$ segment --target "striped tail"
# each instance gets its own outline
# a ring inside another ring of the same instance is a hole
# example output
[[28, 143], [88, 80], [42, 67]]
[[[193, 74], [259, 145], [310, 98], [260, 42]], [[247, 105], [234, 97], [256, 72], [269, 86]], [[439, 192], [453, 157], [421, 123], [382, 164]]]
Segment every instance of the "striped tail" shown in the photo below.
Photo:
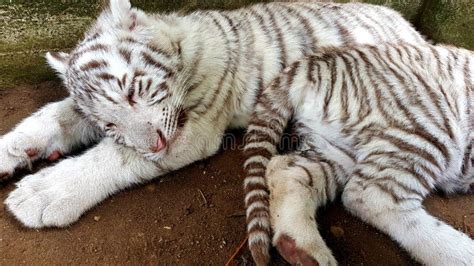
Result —
[[244, 152], [246, 160], [244, 164], [246, 175], [244, 183], [244, 187], [246, 195], [245, 199], [249, 245], [253, 258], [257, 265], [267, 265], [270, 261], [269, 251], [271, 243], [271, 233], [269, 207], [269, 193], [265, 178], [266, 167], [271, 157], [277, 153], [277, 148], [290, 118], [293, 112], [290, 104], [287, 90], [290, 76], [291, 69], [282, 76], [273, 81], [258, 97], [254, 112], [250, 120], [245, 139], [245, 143]]

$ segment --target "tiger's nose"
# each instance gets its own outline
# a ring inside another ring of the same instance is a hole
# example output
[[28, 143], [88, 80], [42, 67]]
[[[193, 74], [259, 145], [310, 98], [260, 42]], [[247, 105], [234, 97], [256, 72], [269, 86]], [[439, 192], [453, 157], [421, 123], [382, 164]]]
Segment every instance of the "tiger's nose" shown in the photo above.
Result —
[[158, 135], [157, 140], [154, 146], [151, 147], [151, 150], [156, 153], [166, 148], [166, 139], [160, 129], [157, 130]]

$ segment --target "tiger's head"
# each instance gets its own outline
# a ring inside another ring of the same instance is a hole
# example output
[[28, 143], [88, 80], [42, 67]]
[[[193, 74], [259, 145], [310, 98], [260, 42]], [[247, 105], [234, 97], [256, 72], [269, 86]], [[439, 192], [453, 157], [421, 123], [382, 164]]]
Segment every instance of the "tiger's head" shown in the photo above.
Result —
[[75, 101], [80, 112], [92, 123], [102, 130], [106, 136], [111, 137], [118, 143], [133, 148], [153, 161], [162, 158], [178, 135], [186, 120], [184, 101], [186, 94], [183, 84], [186, 79], [183, 75], [179, 32], [162, 28], [171, 26], [166, 23], [157, 23], [157, 18], [131, 6], [129, 0], [110, 0], [93, 26], [86, 34], [85, 38], [69, 53], [51, 52], [46, 54], [47, 61], [58, 73]]

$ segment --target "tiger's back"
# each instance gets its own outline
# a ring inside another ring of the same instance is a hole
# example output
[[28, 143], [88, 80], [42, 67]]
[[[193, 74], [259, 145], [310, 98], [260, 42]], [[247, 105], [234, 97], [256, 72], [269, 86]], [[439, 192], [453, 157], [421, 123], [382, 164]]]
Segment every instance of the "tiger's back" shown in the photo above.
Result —
[[[378, 149], [377, 145], [408, 156], [434, 172], [436, 181], [429, 185], [430, 190], [444, 181], [456, 179], [459, 175], [462, 167], [464, 155], [471, 142], [470, 135], [473, 126], [468, 123], [473, 119], [471, 114], [473, 59], [472, 52], [461, 49], [441, 46], [384, 45], [373, 47], [369, 46], [350, 50], [328, 51], [311, 56], [299, 66], [305, 73], [295, 74], [290, 98], [303, 99], [303, 102], [293, 102], [295, 120], [309, 128], [319, 138], [315, 143], [324, 142], [333, 149], [320, 149], [321, 152], [337, 160], [334, 150], [346, 151], [344, 158], [356, 155], [356, 161], [362, 160]], [[311, 80], [299, 80], [311, 76]], [[337, 143], [337, 147], [332, 147], [330, 143]], [[347, 180], [340, 180], [340, 184], [345, 184]], [[380, 140], [376, 145], [374, 139]], [[450, 187], [447, 192], [453, 192]]]
[[[224, 12], [218, 11], [201, 11], [190, 15], [203, 23], [209, 28], [217, 27], [217, 36], [223, 37], [219, 41], [209, 44], [216, 57], [222, 56], [225, 60], [224, 70], [219, 81], [220, 86], [214, 86], [193, 106], [199, 114], [204, 114], [218, 112], [232, 108], [232, 115], [230, 123], [231, 127], [246, 127], [251, 113], [259, 93], [286, 67], [323, 47], [343, 47], [353, 45], [376, 44], [384, 42], [403, 42], [415, 44], [425, 44], [423, 37], [396, 11], [380, 6], [356, 3], [343, 4], [331, 3], [304, 2], [288, 3], [278, 3], [259, 4], [233, 11]], [[226, 100], [225, 105], [213, 105], [212, 101], [219, 102]], [[201, 54], [199, 47], [195, 54]], [[210, 85], [203, 83], [203, 87]]]

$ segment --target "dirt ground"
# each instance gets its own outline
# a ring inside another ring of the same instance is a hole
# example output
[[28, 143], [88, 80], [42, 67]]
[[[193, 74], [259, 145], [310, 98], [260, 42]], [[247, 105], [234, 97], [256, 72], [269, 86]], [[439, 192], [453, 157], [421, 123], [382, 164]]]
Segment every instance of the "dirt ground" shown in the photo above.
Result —
[[[80, 264], [105, 264], [214, 265], [223, 265], [231, 256], [245, 237], [245, 223], [242, 187], [243, 173], [241, 169], [242, 155], [237, 151], [224, 151], [211, 158], [156, 180], [149, 184], [122, 192], [108, 199], [87, 213], [76, 223], [65, 229], [28, 230], [24, 228], [12, 218], [3, 205], [3, 201], [13, 188], [14, 180], [0, 186], [0, 265], [33, 264], [39, 265]], [[417, 264], [389, 238], [344, 211], [340, 203], [336, 202], [320, 211], [318, 220], [322, 234], [341, 265], [412, 265]], [[18, 121], [46, 103], [60, 99], [67, 94], [57, 82], [46, 82], [35, 86], [23, 86], [0, 91], [0, 135], [11, 129]], [[433, 195], [425, 204], [429, 211], [460, 230], [474, 236], [474, 196], [457, 196], [449, 198]], [[245, 265], [252, 262], [246, 246], [231, 263], [235, 265]], [[24, 172], [17, 175], [16, 180], [29, 173]], [[282, 259], [276, 259], [275, 264], [283, 264]], [[331, 233], [331, 227], [337, 229], [337, 234]], [[36, 168], [47, 165], [41, 162]]]

